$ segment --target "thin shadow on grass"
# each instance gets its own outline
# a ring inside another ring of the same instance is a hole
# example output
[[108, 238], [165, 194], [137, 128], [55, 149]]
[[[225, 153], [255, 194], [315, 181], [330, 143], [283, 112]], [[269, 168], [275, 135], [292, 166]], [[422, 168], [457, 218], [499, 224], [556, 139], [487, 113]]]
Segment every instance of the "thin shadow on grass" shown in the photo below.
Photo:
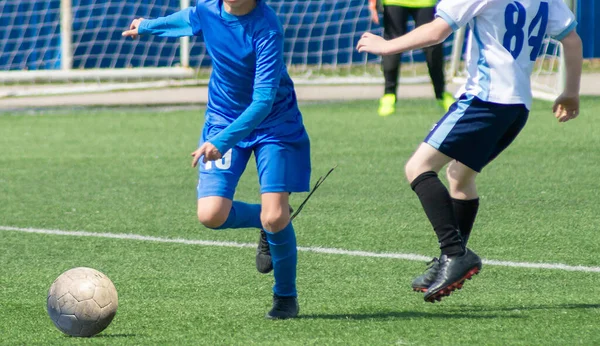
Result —
[[556, 305], [539, 305], [525, 306], [503, 307], [478, 306], [474, 306], [454, 307], [453, 308], [461, 312], [484, 312], [517, 311], [547, 310], [564, 310], [591, 309], [600, 309], [600, 304], [560, 304]]
[[132, 334], [123, 333], [119, 334], [100, 334], [93, 337], [94, 338], [120, 338], [137, 337], [142, 336], [144, 335], [136, 334]]
[[501, 317], [502, 318], [523, 318], [526, 316], [518, 315], [491, 315], [473, 314], [457, 312], [453, 313], [433, 313], [409, 311], [400, 311], [396, 312], [392, 311], [390, 312], [367, 313], [361, 314], [317, 314], [301, 315], [297, 317], [300, 319], [325, 319], [356, 320], [379, 319], [412, 319], [416, 318], [431, 319], [493, 319]]

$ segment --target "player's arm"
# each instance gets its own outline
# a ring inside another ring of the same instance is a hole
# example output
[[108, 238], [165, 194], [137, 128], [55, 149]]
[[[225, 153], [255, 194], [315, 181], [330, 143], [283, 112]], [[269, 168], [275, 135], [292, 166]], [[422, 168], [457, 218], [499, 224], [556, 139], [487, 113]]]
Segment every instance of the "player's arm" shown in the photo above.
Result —
[[360, 52], [366, 52], [381, 55], [387, 55], [396, 54], [415, 49], [423, 48], [441, 43], [454, 31], [464, 26], [473, 18], [480, 14], [489, 4], [489, 0], [441, 0], [438, 4], [436, 11], [436, 19], [429, 23], [421, 26], [412, 31], [407, 34], [392, 40], [387, 41], [381, 37], [369, 33], [365, 33], [358, 42], [357, 49]]
[[441, 43], [453, 32], [452, 28], [444, 19], [437, 18], [431, 22], [418, 27], [407, 34], [392, 40], [386, 40], [379, 36], [369, 33], [363, 34], [357, 45], [358, 52], [366, 52], [378, 55], [389, 55], [396, 54], [415, 49], [423, 48]]
[[146, 19], [140, 18], [133, 20], [129, 30], [123, 32], [121, 36], [128, 37], [137, 38], [138, 35], [148, 34], [163, 37], [172, 37], [193, 36], [198, 34], [201, 30], [200, 20], [195, 7], [189, 7], [189, 8], [179, 11], [168, 16], [155, 19]]
[[200, 157], [204, 156], [203, 162], [220, 159], [222, 155], [251, 133], [270, 113], [278, 90], [283, 64], [283, 38], [280, 32], [271, 32], [265, 37], [258, 39], [255, 44], [256, 48], [256, 69], [252, 102], [246, 110], [235, 120], [231, 124], [193, 153], [192, 166], [195, 166]]
[[573, 13], [563, 1], [556, 0], [549, 3], [549, 8], [547, 28], [547, 34], [562, 43], [564, 55], [566, 72], [566, 79], [565, 88], [561, 95], [557, 98], [553, 107], [553, 111], [559, 122], [564, 122], [576, 118], [579, 113], [579, 101], [580, 83], [583, 57], [581, 40], [576, 31], [577, 22]]
[[565, 89], [555, 102], [553, 109], [555, 116], [561, 123], [575, 118], [579, 115], [579, 101], [580, 83], [582, 71], [583, 54], [582, 49], [582, 42], [580, 37], [575, 30], [573, 30], [560, 41], [563, 46], [563, 52], [565, 61], [566, 77]]
[[378, 8], [377, 0], [368, 0], [368, 7], [370, 14], [372, 23], [379, 24], [379, 16], [377, 6]]

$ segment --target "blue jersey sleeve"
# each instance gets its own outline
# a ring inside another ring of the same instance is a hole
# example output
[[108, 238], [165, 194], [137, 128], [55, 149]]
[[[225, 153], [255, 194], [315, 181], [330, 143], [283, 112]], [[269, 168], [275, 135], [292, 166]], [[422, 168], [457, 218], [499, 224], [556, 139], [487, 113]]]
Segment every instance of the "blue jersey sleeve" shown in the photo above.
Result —
[[247, 136], [270, 114], [278, 89], [283, 67], [283, 39], [281, 34], [276, 32], [272, 32], [264, 37], [257, 40], [255, 44], [256, 58], [256, 67], [253, 96], [253, 100], [249, 107], [234, 121], [221, 132], [209, 141], [218, 149], [222, 155]]
[[221, 154], [225, 153], [252, 132], [269, 114], [272, 107], [277, 90], [276, 88], [259, 88], [254, 90], [253, 95], [253, 100], [249, 107], [234, 121], [217, 135], [209, 141], [218, 149]]
[[273, 31], [267, 35], [255, 41], [256, 61], [256, 70], [254, 84], [254, 88], [260, 88], [264, 87], [271, 88], [278, 88], [284, 65], [283, 54], [283, 37], [281, 33]]
[[149, 34], [164, 37], [172, 37], [193, 36], [198, 34], [201, 30], [201, 26], [200, 19], [197, 12], [196, 7], [190, 7], [165, 17], [154, 19], [146, 19], [142, 21], [138, 29], [139, 34]]

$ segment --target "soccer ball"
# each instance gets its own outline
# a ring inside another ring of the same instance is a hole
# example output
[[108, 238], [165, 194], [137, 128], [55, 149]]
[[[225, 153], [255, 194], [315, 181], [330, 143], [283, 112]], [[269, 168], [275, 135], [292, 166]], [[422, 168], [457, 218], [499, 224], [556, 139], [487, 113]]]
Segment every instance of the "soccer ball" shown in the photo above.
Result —
[[51, 319], [57, 328], [67, 335], [81, 337], [90, 337], [103, 331], [111, 322], [115, 316], [118, 304], [118, 298], [116, 288], [110, 279], [102, 273], [94, 269], [82, 267], [67, 270], [54, 281], [49, 290], [47, 300], [47, 311]]

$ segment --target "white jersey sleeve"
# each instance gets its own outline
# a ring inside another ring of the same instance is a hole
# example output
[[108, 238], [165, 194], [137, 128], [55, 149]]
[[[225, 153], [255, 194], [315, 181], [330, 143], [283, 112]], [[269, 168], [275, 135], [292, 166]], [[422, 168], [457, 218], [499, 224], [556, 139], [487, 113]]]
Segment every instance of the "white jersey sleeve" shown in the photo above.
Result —
[[549, 7], [549, 11], [547, 29], [547, 34], [555, 39], [560, 41], [576, 28], [577, 24], [574, 14], [562, 0], [551, 0]]
[[437, 6], [436, 11], [436, 16], [445, 20], [452, 28], [455, 31], [469, 23], [473, 18], [477, 16], [485, 9], [489, 2], [489, 0], [441, 0]]

